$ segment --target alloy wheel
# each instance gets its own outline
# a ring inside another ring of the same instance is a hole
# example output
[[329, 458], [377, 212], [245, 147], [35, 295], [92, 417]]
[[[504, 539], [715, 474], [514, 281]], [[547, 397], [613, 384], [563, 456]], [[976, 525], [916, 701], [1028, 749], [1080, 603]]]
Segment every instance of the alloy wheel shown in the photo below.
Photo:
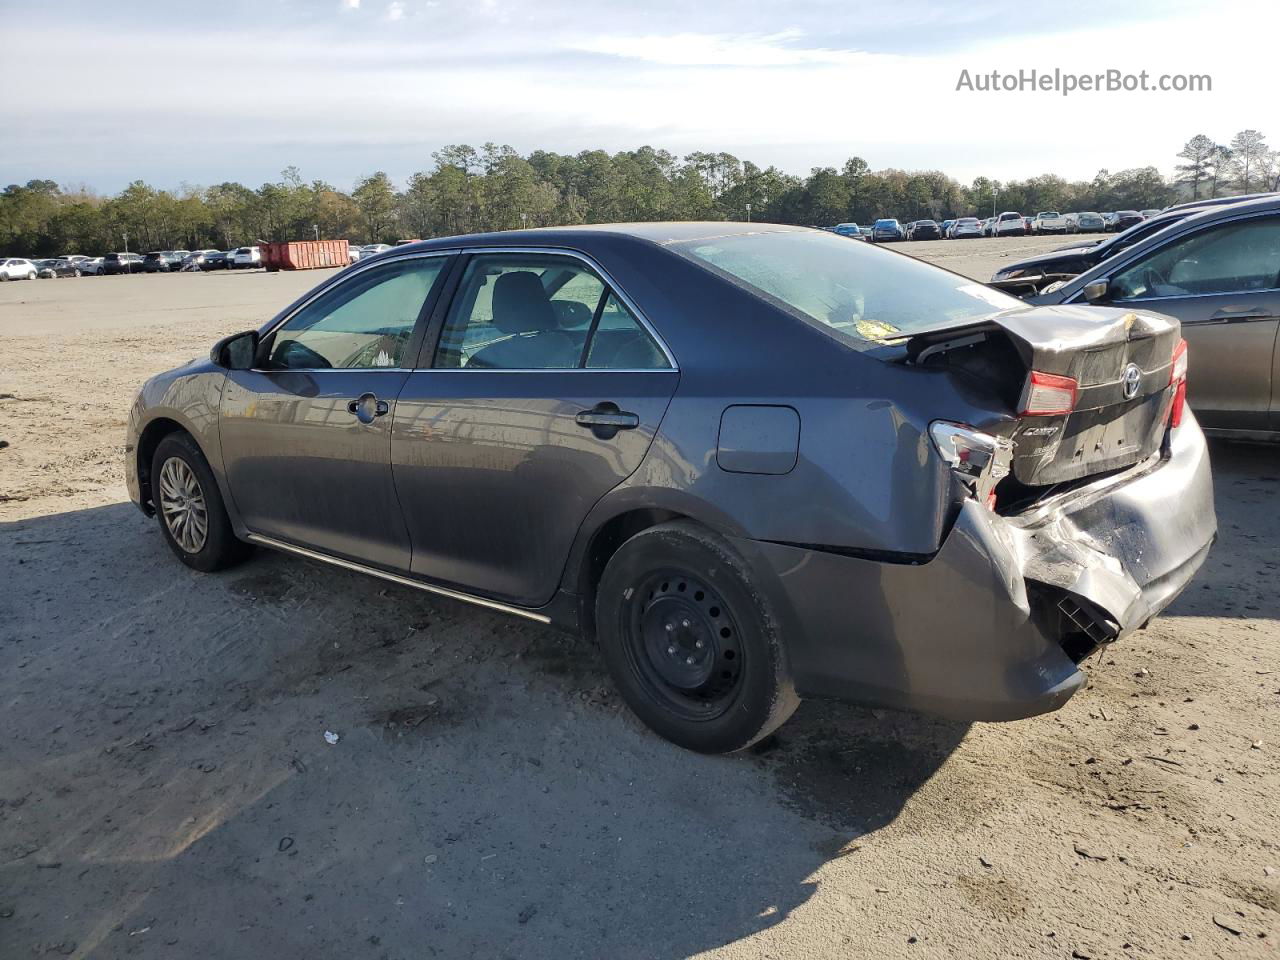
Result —
[[168, 531], [181, 548], [189, 554], [196, 554], [204, 547], [208, 533], [208, 511], [203, 491], [198, 480], [189, 464], [179, 457], [169, 457], [162, 466], [159, 478], [159, 498], [162, 515]]

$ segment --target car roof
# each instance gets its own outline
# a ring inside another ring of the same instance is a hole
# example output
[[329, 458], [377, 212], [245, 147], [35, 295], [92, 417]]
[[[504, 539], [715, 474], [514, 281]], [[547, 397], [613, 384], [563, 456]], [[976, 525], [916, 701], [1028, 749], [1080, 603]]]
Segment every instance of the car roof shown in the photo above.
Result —
[[408, 251], [457, 247], [512, 246], [559, 247], [573, 248], [593, 246], [609, 239], [625, 238], [646, 241], [659, 245], [740, 235], [786, 232], [808, 232], [810, 228], [798, 226], [727, 221], [686, 221], [600, 224], [522, 229], [437, 238], [391, 248], [397, 255]]
[[1071, 296], [1096, 276], [1104, 275], [1116, 269], [1116, 258], [1130, 259], [1140, 255], [1149, 249], [1166, 241], [1165, 234], [1171, 231], [1181, 233], [1220, 221], [1233, 219], [1243, 214], [1262, 214], [1280, 212], [1280, 194], [1263, 195], [1257, 199], [1238, 203], [1213, 206], [1193, 212], [1180, 218], [1171, 217], [1169, 225], [1153, 233], [1134, 244], [1122, 253], [1103, 261], [1069, 281], [1063, 288]]
[[1262, 199], [1280, 197], [1280, 193], [1273, 192], [1242, 195], [1234, 197], [1219, 197], [1195, 200], [1185, 202], [1165, 208], [1165, 212], [1191, 207], [1203, 207], [1223, 205], [1229, 205], [1239, 202]]

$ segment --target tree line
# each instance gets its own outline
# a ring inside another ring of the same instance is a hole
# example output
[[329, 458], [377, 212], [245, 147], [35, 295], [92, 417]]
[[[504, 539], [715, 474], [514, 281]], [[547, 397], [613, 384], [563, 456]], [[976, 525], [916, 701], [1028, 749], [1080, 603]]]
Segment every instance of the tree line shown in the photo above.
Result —
[[1000, 211], [1155, 209], [1178, 200], [1280, 189], [1280, 157], [1257, 130], [1245, 130], [1223, 145], [1200, 133], [1186, 142], [1172, 180], [1151, 166], [1111, 172], [1104, 168], [1091, 180], [1073, 182], [1052, 174], [1004, 182], [980, 176], [967, 186], [941, 171], [874, 170], [859, 156], [839, 167], [816, 167], [804, 178], [720, 152], [694, 152], [682, 157], [649, 146], [611, 154], [600, 149], [570, 155], [538, 150], [524, 157], [508, 146], [450, 145], [432, 154], [432, 164], [399, 187], [382, 171], [360, 178], [349, 193], [321, 180], [305, 181], [297, 167], [286, 167], [278, 180], [253, 188], [234, 182], [166, 191], [137, 180], [112, 197], [42, 179], [8, 186], [0, 195], [0, 254], [34, 256], [128, 250], [228, 248], [258, 241], [342, 238], [355, 242], [377, 242], [539, 226], [627, 221], [727, 219], [822, 225], [890, 217], [906, 220], [991, 215]]

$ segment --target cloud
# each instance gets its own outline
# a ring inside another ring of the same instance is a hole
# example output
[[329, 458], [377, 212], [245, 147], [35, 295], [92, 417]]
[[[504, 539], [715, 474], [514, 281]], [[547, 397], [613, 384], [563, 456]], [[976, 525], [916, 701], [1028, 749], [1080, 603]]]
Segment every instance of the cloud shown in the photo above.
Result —
[[722, 66], [767, 67], [821, 64], [856, 64], [868, 56], [856, 51], [801, 46], [802, 31], [792, 28], [769, 35], [749, 34], [744, 35], [683, 33], [664, 35], [605, 35], [579, 40], [570, 45], [575, 49], [670, 66]]
[[[0, 68], [0, 167], [9, 183], [42, 176], [114, 190], [138, 176], [158, 184], [272, 180], [287, 163], [344, 187], [373, 168], [399, 179], [430, 166], [430, 152], [449, 142], [508, 143], [520, 150], [629, 149], [647, 143], [681, 153], [696, 149], [723, 150], [800, 174], [860, 154], [876, 167], [935, 168], [968, 180], [979, 174], [1003, 179], [1052, 172], [1073, 178], [1152, 162], [1168, 172], [1183, 141], [1201, 131], [1223, 141], [1243, 127], [1259, 127], [1275, 144], [1271, 39], [1265, 30], [1240, 31], [1220, 8], [1134, 23], [1092, 23], [1082, 17], [1028, 36], [994, 35], [956, 43], [948, 25], [915, 25], [923, 50], [857, 36], [868, 19], [827, 6], [815, 21], [810, 1], [781, 8], [767, 28], [753, 5], [707, 0], [697, 7], [652, 0], [643, 19], [624, 3], [605, 10], [568, 0], [504, 1], [487, 11], [475, 0], [377, 0], [378, 16], [334, 17], [335, 6], [290, 5], [290, 18], [229, 18], [195, 32], [180, 6], [175, 19], [118, 24], [86, 7], [54, 28], [35, 18], [6, 24]], [[1213, 94], [987, 94], [955, 91], [960, 70], [1004, 68], [1212, 73]], [[57, 63], [61, 90], [148, 89], [157, 75], [204, 78], [215, 87], [234, 81], [244, 96], [89, 99], [48, 96], [48, 64]], [[1265, 22], [1266, 7], [1239, 3], [1234, 19]], [[894, 0], [900, 20], [916, 7], [912, 0]], [[403, 14], [394, 29], [386, 29], [394, 8]]]
[[353, 10], [359, 9], [362, 0], [342, 0], [342, 6], [344, 9]]

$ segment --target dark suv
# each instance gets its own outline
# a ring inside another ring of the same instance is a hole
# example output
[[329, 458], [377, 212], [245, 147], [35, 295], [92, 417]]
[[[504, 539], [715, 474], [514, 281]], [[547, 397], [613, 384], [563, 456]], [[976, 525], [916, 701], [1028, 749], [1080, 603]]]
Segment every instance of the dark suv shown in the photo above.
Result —
[[143, 258], [135, 253], [109, 253], [104, 256], [101, 272], [105, 275], [140, 272], [143, 268]]
[[175, 251], [153, 251], [147, 253], [143, 259], [143, 272], [167, 272], [181, 270], [183, 255]]

